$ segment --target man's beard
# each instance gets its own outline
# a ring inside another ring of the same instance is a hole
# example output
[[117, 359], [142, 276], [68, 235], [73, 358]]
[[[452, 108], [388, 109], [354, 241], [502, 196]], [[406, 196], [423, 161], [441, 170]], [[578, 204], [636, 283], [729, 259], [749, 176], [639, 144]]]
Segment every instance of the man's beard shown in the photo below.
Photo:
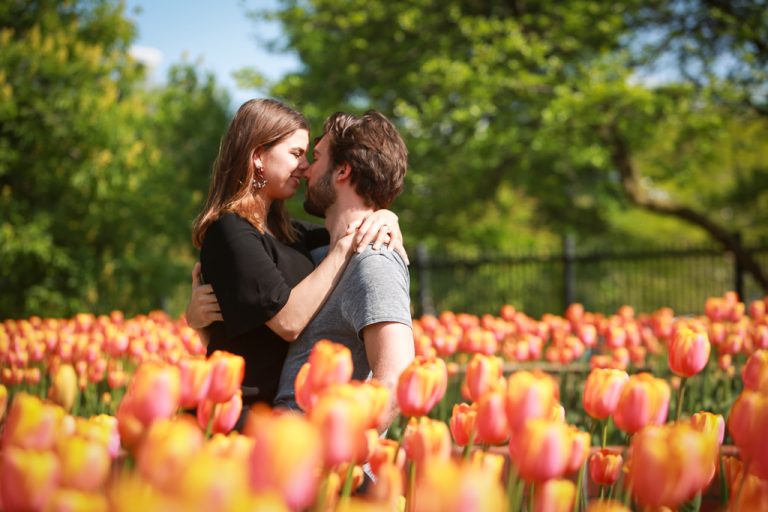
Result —
[[314, 186], [307, 186], [305, 194], [304, 208], [307, 213], [318, 217], [325, 218], [325, 214], [328, 208], [334, 204], [337, 198], [337, 195], [332, 183], [332, 169], [328, 169]]

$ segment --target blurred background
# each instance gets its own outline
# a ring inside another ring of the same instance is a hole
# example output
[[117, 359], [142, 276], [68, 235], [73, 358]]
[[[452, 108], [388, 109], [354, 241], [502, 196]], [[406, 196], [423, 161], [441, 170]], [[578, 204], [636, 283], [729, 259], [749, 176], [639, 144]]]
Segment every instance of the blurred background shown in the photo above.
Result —
[[[189, 294], [189, 274], [198, 254], [191, 244], [191, 225], [204, 200], [219, 141], [235, 109], [250, 97], [276, 97], [307, 114], [316, 132], [332, 111], [378, 109], [395, 120], [409, 147], [410, 161], [405, 191], [391, 207], [399, 216], [410, 258], [414, 315], [446, 309], [476, 313], [495, 312], [506, 302], [531, 315], [562, 313], [570, 302], [582, 302], [587, 310], [612, 313], [624, 303], [646, 312], [668, 305], [680, 313], [701, 312], [705, 298], [736, 289], [744, 301], [768, 295], [768, 0], [633, 0], [610, 2], [582, 0], [330, 0], [204, 1], [4, 0], [0, 12], [0, 319], [122, 310], [129, 315], [160, 308], [179, 315]], [[298, 198], [291, 205], [292, 214], [305, 219]]]

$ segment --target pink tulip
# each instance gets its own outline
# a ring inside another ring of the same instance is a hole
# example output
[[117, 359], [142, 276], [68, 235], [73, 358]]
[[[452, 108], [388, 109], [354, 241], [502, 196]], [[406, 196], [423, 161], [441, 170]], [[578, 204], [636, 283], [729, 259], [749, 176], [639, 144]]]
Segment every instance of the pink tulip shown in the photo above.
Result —
[[666, 381], [658, 379], [647, 373], [640, 373], [630, 377], [623, 389], [613, 416], [614, 422], [618, 428], [627, 433], [632, 434], [649, 424], [660, 425], [664, 423], [667, 417], [670, 397], [670, 388]]
[[506, 408], [507, 416], [511, 432], [521, 428], [529, 419], [538, 418], [546, 418], [550, 416], [553, 406], [558, 402], [559, 394], [559, 388], [552, 377], [540, 371], [518, 371], [509, 376], [507, 383]]
[[0, 477], [0, 495], [4, 512], [12, 512], [41, 511], [45, 509], [57, 484], [59, 476], [59, 462], [55, 454], [48, 450], [25, 449], [6, 445], [3, 450]]
[[504, 387], [491, 389], [481, 396], [477, 404], [477, 432], [476, 443], [481, 444], [497, 445], [505, 443], [509, 440], [510, 430], [506, 412], [506, 395]]
[[[212, 421], [211, 425], [211, 432], [226, 434], [234, 429], [241, 414], [243, 406], [241, 389], [237, 391], [228, 402], [217, 404], [209, 400], [201, 401], [197, 408], [197, 419], [199, 426], [203, 429], [207, 429], [208, 424]], [[212, 420], [210, 414], [214, 415]]]

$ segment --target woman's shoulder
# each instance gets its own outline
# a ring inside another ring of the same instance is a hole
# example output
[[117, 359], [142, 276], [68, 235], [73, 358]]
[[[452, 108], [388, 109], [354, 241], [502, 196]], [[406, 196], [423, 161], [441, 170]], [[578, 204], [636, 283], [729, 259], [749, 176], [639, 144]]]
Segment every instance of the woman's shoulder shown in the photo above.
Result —
[[227, 212], [211, 223], [206, 232], [205, 239], [229, 239], [233, 237], [238, 237], [244, 235], [251, 235], [261, 238], [263, 235], [250, 223], [242, 217], [234, 213]]

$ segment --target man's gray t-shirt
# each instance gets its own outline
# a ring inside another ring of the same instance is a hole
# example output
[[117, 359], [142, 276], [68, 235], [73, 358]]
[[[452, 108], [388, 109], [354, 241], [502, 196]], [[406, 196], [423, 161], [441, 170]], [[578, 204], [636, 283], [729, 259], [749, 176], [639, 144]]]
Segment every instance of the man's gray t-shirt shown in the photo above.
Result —
[[398, 253], [385, 249], [374, 251], [369, 245], [362, 253], [353, 255], [339, 282], [324, 305], [296, 340], [290, 344], [281, 375], [278, 392], [274, 402], [274, 406], [298, 409], [295, 399], [294, 382], [300, 368], [306, 362], [315, 343], [323, 338], [347, 346], [351, 351], [354, 368], [352, 379], [365, 381], [371, 373], [362, 336], [363, 328], [381, 322], [396, 322], [411, 326], [409, 287], [409, 271]]

